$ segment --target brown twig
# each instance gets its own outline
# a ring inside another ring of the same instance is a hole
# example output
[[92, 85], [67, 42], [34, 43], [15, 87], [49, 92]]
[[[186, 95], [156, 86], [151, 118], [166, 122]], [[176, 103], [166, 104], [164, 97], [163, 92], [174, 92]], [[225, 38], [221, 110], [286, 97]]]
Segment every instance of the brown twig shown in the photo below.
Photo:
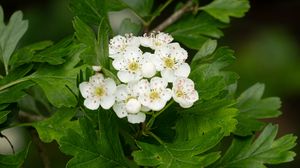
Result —
[[21, 111], [19, 113], [19, 119], [27, 122], [34, 122], [39, 121], [45, 119], [45, 117], [38, 115], [36, 115], [28, 113]]
[[44, 168], [48, 168], [52, 167], [50, 165], [50, 161], [48, 156], [47, 153], [46, 149], [43, 142], [40, 139], [35, 129], [31, 129], [30, 132], [33, 142], [35, 143], [38, 149], [38, 151], [40, 155], [39, 155], [42, 160], [44, 167]]
[[15, 152], [14, 147], [8, 137], [6, 136], [1, 133], [0, 134], [0, 138], [2, 138], [6, 139], [6, 140], [9, 144], [12, 150], [13, 154], [15, 154]]
[[183, 7], [174, 13], [168, 18], [155, 28], [151, 31], [161, 31], [163, 30], [178, 20], [183, 14], [192, 10], [193, 8], [193, 1], [191, 0], [189, 0]]

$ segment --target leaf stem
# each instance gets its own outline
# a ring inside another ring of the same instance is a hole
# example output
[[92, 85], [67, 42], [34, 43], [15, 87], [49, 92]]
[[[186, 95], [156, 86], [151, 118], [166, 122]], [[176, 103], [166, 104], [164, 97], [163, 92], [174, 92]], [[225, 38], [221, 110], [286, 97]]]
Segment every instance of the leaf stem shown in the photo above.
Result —
[[17, 124], [9, 125], [11, 126], [1, 128], [0, 131], [2, 131], [6, 129], [17, 127], [28, 127], [32, 126], [33, 123], [15, 123]]
[[174, 103], [174, 100], [171, 100], [164, 108], [156, 113], [154, 113], [146, 125], [147, 130], [148, 128], [152, 128], [150, 127], [152, 126], [154, 122], [156, 117], [160, 115], [162, 113], [169, 107]]
[[183, 7], [174, 13], [168, 18], [155, 28], [151, 31], [161, 31], [163, 30], [178, 20], [183, 14], [192, 10], [193, 8], [193, 0], [189, 0]]
[[153, 133], [154, 132], [148, 131], [150, 132], [146, 132], [161, 144], [163, 145], [164, 143], [158, 136]]
[[30, 79], [30, 78], [28, 75], [27, 77], [21, 78], [17, 80], [11, 82], [2, 86], [0, 86], [0, 91], [1, 91], [12, 86], [20, 83], [26, 81]]

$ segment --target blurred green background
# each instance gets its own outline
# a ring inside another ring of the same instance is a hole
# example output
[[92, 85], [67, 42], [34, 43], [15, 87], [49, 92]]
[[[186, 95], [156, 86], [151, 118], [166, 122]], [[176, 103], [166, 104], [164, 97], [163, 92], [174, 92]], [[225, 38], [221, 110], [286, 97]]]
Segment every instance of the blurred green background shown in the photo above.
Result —
[[[234, 19], [229, 27], [224, 30], [225, 36], [219, 41], [219, 45], [224, 45], [229, 46], [236, 51], [237, 62], [229, 68], [240, 75], [239, 86], [238, 91], [240, 92], [257, 82], [266, 83], [266, 96], [281, 96], [283, 104], [282, 109], [283, 113], [281, 117], [270, 121], [280, 124], [279, 136], [290, 132], [300, 136], [300, 124], [298, 123], [300, 108], [300, 15], [300, 0], [265, 0], [255, 1], [251, 1], [251, 9], [243, 19]], [[6, 19], [16, 10], [23, 10], [25, 18], [29, 20], [29, 29], [22, 40], [20, 46], [43, 40], [50, 40], [57, 41], [65, 36], [73, 34], [72, 23], [72, 15], [67, 7], [68, 1], [66, 0], [0, 0], [0, 3], [4, 9]], [[51, 165], [54, 167], [63, 167], [68, 157], [60, 153], [57, 148], [55, 143], [47, 144], [51, 160], [57, 161]], [[24, 167], [42, 167], [42, 163], [39, 158], [34, 146], [32, 144], [31, 153]], [[272, 167], [283, 167], [296, 168], [300, 166], [300, 160], [297, 155], [295, 162]], [[300, 154], [300, 148], [296, 146], [296, 152]]]

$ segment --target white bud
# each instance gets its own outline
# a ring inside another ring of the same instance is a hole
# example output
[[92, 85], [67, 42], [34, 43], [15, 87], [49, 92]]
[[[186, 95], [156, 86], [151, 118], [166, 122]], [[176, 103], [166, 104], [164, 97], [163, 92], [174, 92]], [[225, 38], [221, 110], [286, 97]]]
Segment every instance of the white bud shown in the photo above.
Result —
[[101, 70], [101, 66], [92, 66], [92, 69], [96, 72], [100, 72]]
[[136, 99], [133, 98], [129, 100], [126, 104], [126, 111], [129, 113], [136, 113], [140, 112], [141, 107], [141, 103]]
[[153, 63], [149, 62], [142, 65], [142, 75], [147, 78], [149, 78], [155, 75], [156, 71], [155, 65]]

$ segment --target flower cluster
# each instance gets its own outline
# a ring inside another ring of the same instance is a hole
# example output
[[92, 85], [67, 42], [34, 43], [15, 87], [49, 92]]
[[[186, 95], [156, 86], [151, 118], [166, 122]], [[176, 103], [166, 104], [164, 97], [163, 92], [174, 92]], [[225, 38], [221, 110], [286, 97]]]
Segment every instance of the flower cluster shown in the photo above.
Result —
[[107, 109], [112, 107], [118, 117], [122, 118], [126, 117], [130, 123], [140, 123], [145, 121], [146, 117], [146, 112], [162, 110], [171, 98], [183, 108], [189, 108], [199, 99], [198, 94], [194, 87], [194, 82], [188, 78], [191, 70], [189, 65], [185, 62], [188, 56], [187, 51], [182, 48], [178, 43], [174, 42], [172, 36], [161, 32], [157, 33], [152, 33], [148, 36], [146, 35], [139, 37], [128, 35], [122, 36], [118, 35], [110, 40], [109, 49], [109, 56], [112, 60], [112, 66], [117, 72], [117, 76], [122, 83], [117, 86], [113, 80], [109, 78], [105, 78], [99, 72], [102, 68], [95, 66], [92, 67], [96, 72], [95, 76], [90, 77], [89, 82], [84, 82], [80, 84], [80, 92], [85, 99], [84, 104], [87, 108], [94, 110], [100, 107]]

